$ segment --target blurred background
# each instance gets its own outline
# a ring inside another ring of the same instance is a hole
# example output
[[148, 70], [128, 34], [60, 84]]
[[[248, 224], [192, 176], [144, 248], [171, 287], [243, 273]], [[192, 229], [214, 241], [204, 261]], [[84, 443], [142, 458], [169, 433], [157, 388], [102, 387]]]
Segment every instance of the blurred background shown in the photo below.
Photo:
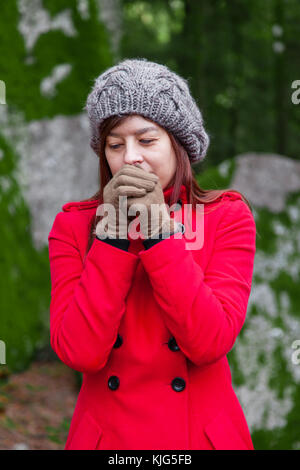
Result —
[[83, 107], [96, 77], [107, 68], [124, 58], [142, 57], [165, 64], [188, 80], [192, 93], [202, 112], [211, 141], [207, 156], [195, 169], [200, 186], [205, 189], [233, 188], [242, 192], [252, 205], [257, 227], [257, 247], [252, 288], [245, 325], [228, 357], [232, 372], [234, 388], [245, 413], [255, 449], [300, 449], [300, 288], [300, 211], [300, 0], [143, 0], [0, 0], [0, 268], [0, 449], [63, 449], [82, 377], [62, 363], [51, 349], [49, 342], [50, 279], [47, 238], [55, 216], [65, 202], [87, 198], [97, 191], [97, 158], [89, 146], [89, 126]]

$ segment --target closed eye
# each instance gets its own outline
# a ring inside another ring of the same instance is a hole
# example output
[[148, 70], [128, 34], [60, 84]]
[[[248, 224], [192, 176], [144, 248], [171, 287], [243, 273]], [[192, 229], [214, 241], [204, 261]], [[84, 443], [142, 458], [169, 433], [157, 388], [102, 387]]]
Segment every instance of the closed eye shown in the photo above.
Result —
[[[146, 144], [148, 144], [156, 140], [154, 139], [141, 139], [140, 142]], [[113, 145], [109, 145], [110, 148], [115, 149], [119, 147], [120, 145], [124, 145], [122, 144], [117, 144]]]

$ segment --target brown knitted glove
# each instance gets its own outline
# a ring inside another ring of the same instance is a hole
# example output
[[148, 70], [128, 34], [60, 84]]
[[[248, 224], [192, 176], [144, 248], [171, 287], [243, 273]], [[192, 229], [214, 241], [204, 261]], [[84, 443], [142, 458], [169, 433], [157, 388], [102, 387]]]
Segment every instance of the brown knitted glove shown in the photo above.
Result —
[[[170, 216], [164, 197], [162, 186], [158, 178], [157, 182], [152, 190], [149, 191], [144, 195], [137, 197], [129, 197], [128, 199], [129, 213], [136, 211], [139, 213], [140, 229], [145, 238], [154, 238], [161, 234], [166, 238], [172, 234], [182, 230], [180, 228], [177, 224]], [[138, 179], [143, 178], [143, 173], [149, 174], [139, 167], [140, 171], [136, 173]], [[144, 179], [140, 180], [144, 185]]]
[[[128, 203], [130, 197], [136, 198], [140, 198], [153, 189], [158, 179], [156, 175], [144, 171], [139, 168], [135, 168], [131, 165], [125, 164], [111, 179], [104, 188], [103, 195], [103, 204], [110, 204], [109, 211], [104, 206], [101, 211], [100, 204], [97, 209], [96, 215], [105, 215], [97, 224], [95, 231], [97, 236], [102, 239], [107, 237], [112, 238], [127, 238], [128, 234], [128, 220], [127, 213], [129, 204]], [[127, 196], [127, 200], [121, 196]]]

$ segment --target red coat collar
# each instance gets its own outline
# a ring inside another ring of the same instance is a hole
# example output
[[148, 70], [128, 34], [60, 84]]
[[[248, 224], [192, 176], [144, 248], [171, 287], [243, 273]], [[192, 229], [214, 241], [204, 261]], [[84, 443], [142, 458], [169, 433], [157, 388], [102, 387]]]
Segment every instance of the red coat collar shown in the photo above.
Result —
[[[178, 197], [184, 204], [187, 203], [187, 191], [185, 185], [182, 184], [180, 188], [180, 192]], [[169, 203], [172, 191], [173, 191], [174, 185], [172, 185], [172, 186], [168, 188], [163, 190], [165, 201], [166, 205], [167, 204]]]

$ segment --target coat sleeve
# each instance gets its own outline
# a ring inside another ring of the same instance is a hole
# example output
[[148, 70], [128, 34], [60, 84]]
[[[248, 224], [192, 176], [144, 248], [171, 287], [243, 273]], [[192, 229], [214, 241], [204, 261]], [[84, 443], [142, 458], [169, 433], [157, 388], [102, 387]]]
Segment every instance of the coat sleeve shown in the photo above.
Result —
[[248, 301], [250, 295], [256, 245], [256, 229], [254, 217], [246, 203], [242, 199], [226, 202], [224, 212], [217, 228], [213, 251], [205, 272], [195, 260], [190, 250], [185, 249], [185, 238], [176, 239], [172, 236], [164, 240], [147, 250], [138, 252], [144, 267], [147, 272], [154, 291], [154, 295], [160, 307], [167, 327], [173, 334], [182, 352], [196, 365], [205, 365], [216, 361], [229, 352], [232, 348], [245, 320]]
[[96, 372], [105, 366], [111, 350], [116, 340], [118, 328], [125, 309], [126, 297], [131, 286], [132, 280], [139, 258], [135, 255], [108, 244], [96, 238], [83, 262], [73, 235], [70, 214], [59, 212], [56, 217], [48, 237], [51, 285], [50, 320], [50, 340], [51, 346], [61, 360], [70, 367], [81, 372]]

